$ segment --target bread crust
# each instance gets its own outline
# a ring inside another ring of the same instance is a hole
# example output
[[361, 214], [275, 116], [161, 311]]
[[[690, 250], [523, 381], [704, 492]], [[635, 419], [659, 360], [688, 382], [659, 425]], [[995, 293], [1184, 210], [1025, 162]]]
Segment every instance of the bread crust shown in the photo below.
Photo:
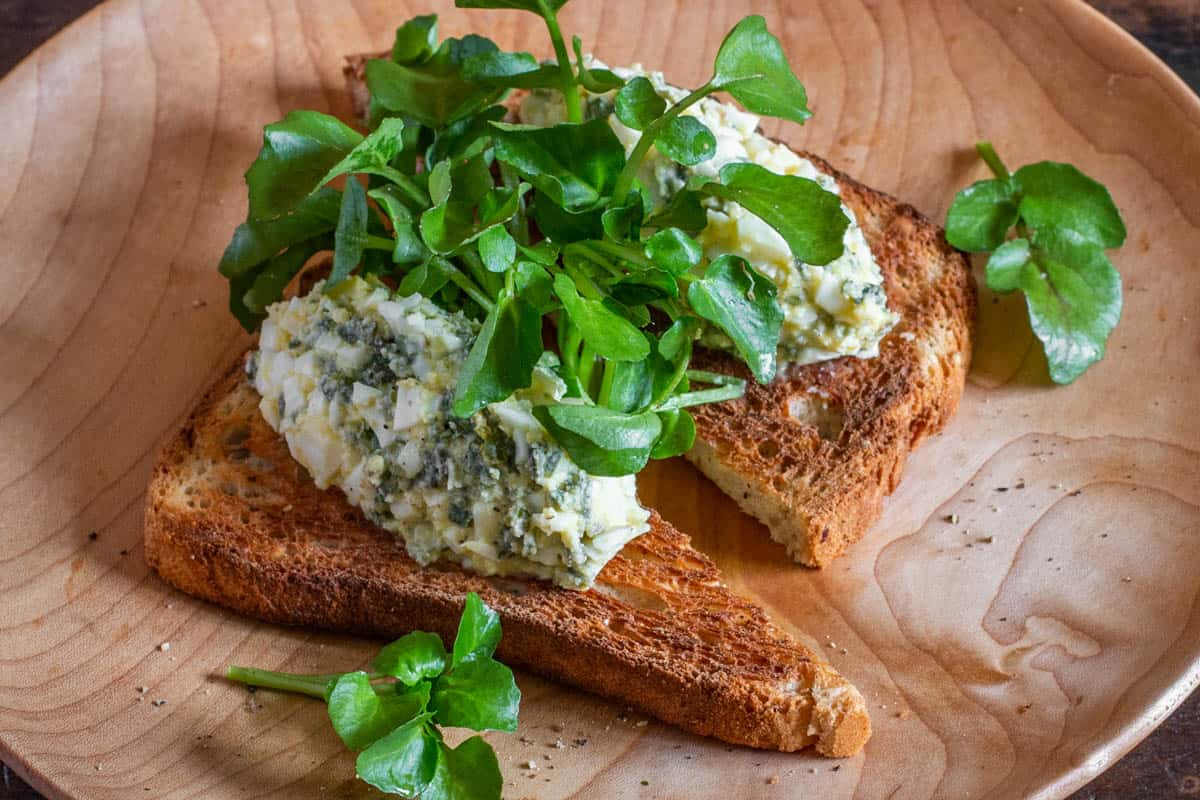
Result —
[[148, 491], [145, 519], [145, 552], [148, 563], [169, 583], [193, 595], [266, 621], [391, 637], [414, 629], [431, 630], [452, 641], [465, 594], [474, 590], [501, 614], [504, 630], [498, 657], [509, 663], [638, 708], [683, 729], [736, 744], [791, 752], [812, 745], [823, 755], [839, 757], [857, 753], [870, 735], [870, 721], [861, 694], [831, 667], [771, 623], [762, 609], [726, 589], [710, 559], [692, 548], [689, 539], [653, 513], [650, 532], [628, 544], [603, 570], [594, 589], [582, 593], [539, 581], [481, 577], [451, 565], [417, 566], [396, 538], [373, 525], [336, 490], [320, 491], [258, 412], [259, 397], [245, 379], [240, 360], [204, 396], [179, 432], [162, 449]]
[[[796, 561], [815, 567], [824, 566], [862, 537], [882, 513], [883, 500], [899, 483], [907, 457], [926, 437], [941, 430], [957, 410], [969, 367], [978, 299], [968, 259], [946, 242], [943, 230], [910, 206], [859, 183], [813, 154], [801, 153], [838, 182], [843, 202], [854, 212], [882, 272], [889, 308], [901, 318], [881, 343], [879, 356], [869, 359], [846, 357], [810, 365], [785, 367], [775, 381], [765, 386], [749, 381], [744, 398], [691, 409], [697, 425], [697, 443], [686, 457], [748, 512], [763, 522]], [[743, 364], [727, 354], [706, 351], [696, 358], [701, 367], [750, 377]]]

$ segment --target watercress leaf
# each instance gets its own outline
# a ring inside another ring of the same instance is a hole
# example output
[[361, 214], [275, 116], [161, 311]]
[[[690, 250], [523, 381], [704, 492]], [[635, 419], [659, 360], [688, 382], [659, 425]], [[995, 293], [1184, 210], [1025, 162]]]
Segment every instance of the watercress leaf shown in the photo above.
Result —
[[586, 90], [595, 94], [603, 94], [622, 87], [626, 82], [610, 70], [597, 68], [589, 69], [585, 67], [585, 60], [582, 49], [582, 40], [577, 36], [572, 37], [572, 43], [577, 63], [577, 77], [580, 85]]
[[432, 143], [426, 151], [426, 163], [430, 168], [443, 161], [458, 161], [470, 158], [484, 151], [491, 143], [492, 127], [489, 123], [503, 119], [507, 112], [503, 106], [493, 105], [478, 113], [452, 123], [445, 128], [437, 132]]
[[455, 165], [449, 162], [437, 163], [429, 172], [428, 183], [428, 189], [431, 201], [435, 206], [443, 203], [449, 198], [452, 187], [451, 172]]
[[603, 238], [605, 234], [602, 218], [605, 209], [599, 208], [577, 213], [571, 213], [565, 210], [551, 198], [540, 192], [535, 192], [530, 207], [530, 213], [540, 231], [554, 243], [566, 243], [579, 240]]
[[448, 665], [449, 659], [441, 638], [436, 634], [420, 631], [414, 631], [400, 638], [383, 648], [373, 661], [372, 665], [375, 672], [395, 677], [406, 686], [413, 686], [423, 679], [436, 677], [442, 673]]
[[618, 205], [614, 203], [602, 213], [601, 220], [605, 235], [614, 241], [621, 242], [638, 239], [645, 212], [645, 205], [643, 195], [637, 191], [631, 191], [624, 204]]
[[500, 800], [503, 780], [495, 752], [485, 740], [475, 735], [461, 743], [457, 748], [451, 749], [443, 743], [440, 744], [436, 771], [432, 780], [421, 794], [421, 800]]
[[381, 174], [390, 170], [389, 164], [404, 148], [403, 132], [405, 127], [402, 119], [393, 117], [382, 120], [377, 128], [350, 151], [321, 178], [318, 185], [324, 185], [341, 175], [349, 173], [364, 173]]
[[695, 317], [685, 316], [676, 320], [662, 335], [659, 340], [658, 349], [661, 356], [669, 362], [689, 361], [690, 357], [692, 344], [702, 327], [701, 321]]
[[1042, 162], [1023, 167], [1014, 174], [1013, 182], [1021, 194], [1020, 214], [1026, 224], [1037, 230], [1051, 228], [1061, 231], [1072, 231], [1085, 240], [1105, 248], [1118, 248], [1125, 242], [1126, 228], [1107, 188], [1068, 163]]
[[726, 90], [751, 112], [803, 123], [813, 115], [807, 106], [806, 89], [792, 71], [778, 39], [768, 31], [763, 17], [755, 15], [744, 18], [729, 33], [718, 50], [712, 84], [715, 88]]
[[292, 213], [270, 220], [263, 221], [251, 219], [238, 226], [222, 257], [218, 268], [221, 275], [231, 279], [270, 259], [284, 249], [317, 235], [332, 231], [337, 223], [341, 199], [340, 193], [333, 189], [323, 188], [301, 201]]
[[452, 199], [430, 209], [422, 215], [419, 225], [423, 240], [430, 249], [439, 254], [448, 254], [477, 239], [487, 230], [512, 217], [519, 207], [519, 195], [511, 189], [497, 188], [486, 200], [487, 208], [481, 203], [478, 216], [475, 205], [469, 202]]
[[720, 169], [720, 182], [702, 182], [701, 191], [737, 203], [772, 227], [782, 236], [797, 259], [805, 264], [818, 265], [827, 264], [840, 256], [844, 249], [843, 238], [850, 221], [842, 207], [840, 198], [809, 179], [791, 175], [779, 175], [754, 163], [730, 163]]
[[651, 458], [658, 460], [681, 455], [689, 451], [694, 443], [696, 434], [695, 421], [686, 409], [677, 409], [659, 412], [662, 427], [662, 431], [651, 452]]
[[511, 218], [519, 209], [521, 195], [530, 188], [524, 183], [515, 189], [495, 186], [484, 155], [480, 154], [458, 164], [442, 161], [430, 172], [430, 193], [435, 205], [421, 215], [419, 227], [424, 242], [435, 253], [448, 254], [473, 241], [490, 228]]
[[635, 361], [645, 358], [649, 351], [645, 337], [631, 322], [606, 307], [603, 302], [581, 297], [572, 278], [560, 272], [554, 278], [554, 290], [571, 320], [580, 330], [584, 338], [601, 357], [614, 361]]
[[333, 265], [325, 286], [327, 290], [335, 286], [347, 277], [362, 259], [367, 237], [368, 209], [366, 194], [361, 183], [352, 175], [347, 181], [344, 189], [338, 224], [334, 236], [335, 245]]
[[419, 264], [405, 275], [397, 288], [397, 294], [403, 297], [419, 294], [428, 297], [432, 297], [450, 281], [450, 267], [442, 258], [430, 258]]
[[261, 272], [265, 269], [265, 264], [229, 279], [229, 294], [228, 307], [230, 312], [238, 321], [247, 332], [254, 332], [265, 318], [266, 313], [253, 311], [245, 306], [245, 296], [250, 291]]
[[649, 217], [643, 224], [647, 227], [662, 229], [675, 226], [688, 234], [696, 235], [707, 226], [707, 213], [701, 202], [702, 195], [696, 191], [684, 189], [675, 193], [664, 208]]
[[534, 245], [518, 245], [520, 252], [527, 258], [544, 266], [552, 266], [557, 262], [561, 249], [556, 243], [547, 238]]
[[642, 361], [632, 362], [611, 362], [605, 368], [612, 371], [612, 378], [607, 407], [613, 410], [628, 414], [643, 410], [650, 402], [653, 396], [654, 387], [652, 357]]
[[577, 213], [595, 208], [608, 196], [625, 162], [625, 150], [605, 119], [597, 119], [581, 124], [559, 124], [548, 128], [493, 122], [495, 158], [512, 167], [543, 194], [569, 213]]
[[998, 292], [1009, 292], [1021, 287], [1023, 269], [1030, 259], [1031, 249], [1029, 241], [1023, 237], [1006, 242], [996, 249], [989, 258], [986, 269], [986, 281], [989, 288]]
[[386, 213], [392, 224], [395, 243], [392, 253], [392, 260], [395, 264], [406, 265], [418, 264], [428, 260], [430, 253], [421, 240], [416, 227], [416, 221], [406, 204], [402, 192], [393, 184], [389, 184], [371, 190], [367, 193]]
[[1019, 213], [1012, 184], [1007, 180], [992, 179], [978, 182], [958, 193], [948, 214], [946, 232], [947, 241], [956, 248], [969, 252], [981, 252], [994, 250], [1003, 243], [1009, 229], [1016, 224]]
[[[456, 7], [465, 8], [500, 9], [523, 10], [540, 15], [541, 13], [538, 0], [455, 0]], [[558, 12], [569, 0], [546, 0], [546, 4], [552, 12]]]
[[[449, 62], [460, 67], [467, 61], [478, 56], [500, 50], [495, 42], [486, 37], [475, 34], [468, 34], [460, 39], [452, 38], [447, 40], [443, 43], [445, 55]], [[443, 53], [437, 52], [434, 57], [439, 57]]]
[[438, 27], [438, 16], [433, 14], [414, 17], [397, 28], [391, 55], [392, 60], [399, 64], [421, 63], [429, 59], [437, 47]]
[[601, 68], [582, 69], [579, 73], [579, 82], [587, 91], [598, 94], [602, 94], [620, 89], [626, 81], [610, 70]]
[[433, 780], [438, 767], [441, 742], [434, 730], [426, 724], [434, 715], [425, 711], [368, 746], [357, 758], [356, 769], [359, 778], [384, 792], [410, 797], [423, 793]]
[[515, 240], [502, 225], [495, 225], [483, 232], [478, 239], [478, 247], [482, 261], [489, 271], [500, 273], [507, 271], [514, 263], [517, 252]]
[[561, 74], [555, 65], [542, 65], [528, 52], [495, 51], [468, 58], [463, 64], [462, 74], [466, 80], [497, 87], [526, 89], [559, 87], [562, 81]]
[[470, 416], [487, 404], [503, 400], [517, 390], [528, 387], [531, 382], [533, 368], [542, 352], [541, 329], [541, 315], [523, 298], [503, 297], [488, 315], [460, 371], [453, 407], [454, 413], [460, 417]]
[[294, 245], [282, 253], [269, 260], [261, 270], [257, 271], [253, 283], [243, 296], [244, 307], [255, 316], [265, 315], [267, 307], [282, 298], [283, 291], [295, 275], [299, 273], [312, 255], [329, 247], [328, 236], [321, 236]]
[[376, 691], [365, 672], [359, 671], [342, 675], [333, 683], [327, 694], [328, 713], [335, 731], [350, 750], [362, 750], [424, 711], [428, 696], [428, 688], [423, 696], [419, 692], [399, 694], [391, 686], [381, 687], [381, 694]]
[[612, 285], [610, 289], [613, 298], [627, 306], [641, 306], [658, 300], [679, 297], [679, 289], [677, 279], [671, 274], [661, 269], [648, 269], [627, 276]]
[[694, 166], [713, 157], [717, 145], [715, 137], [709, 128], [694, 116], [678, 116], [667, 123], [655, 141], [655, 145], [662, 154], [675, 161], [686, 166]]
[[703, 255], [703, 249], [697, 241], [678, 228], [669, 227], [658, 231], [647, 240], [644, 247], [645, 255], [658, 265], [673, 275], [681, 275], [690, 271], [699, 264]]
[[502, 628], [498, 613], [485, 604], [476, 592], [469, 592], [466, 596], [462, 613], [453, 648], [453, 664], [456, 668], [460, 665], [477, 658], [491, 658], [502, 635]]
[[522, 298], [541, 316], [561, 307], [553, 291], [553, 280], [545, 268], [533, 261], [521, 260], [516, 263], [514, 282], [517, 295]]
[[637, 329], [649, 325], [651, 318], [648, 310], [644, 305], [636, 304], [627, 305], [612, 296], [607, 296], [600, 302], [607, 309], [632, 323]]
[[480, 731], [486, 730], [515, 731], [517, 727], [517, 714], [521, 695], [509, 667], [489, 657], [477, 657], [457, 665], [450, 671], [436, 680], [431, 693], [430, 706], [435, 713], [435, 720], [439, 725], [469, 728]]
[[504, 89], [472, 83], [462, 78], [460, 65], [450, 55], [463, 52], [463, 45], [456, 40], [447, 40], [427, 63], [416, 65], [401, 65], [389, 60], [379, 59], [369, 60], [366, 65], [366, 80], [373, 100], [382, 108], [401, 114], [433, 129], [441, 129], [495, 103], [505, 93]]
[[1104, 356], [1107, 339], [1118, 322], [1122, 308], [1121, 278], [1101, 247], [1080, 234], [1070, 231], [1054, 232], [1042, 229], [1034, 240], [1034, 258], [1022, 269], [1020, 287], [1025, 293], [1033, 331], [1043, 343], [1048, 361], [1051, 379], [1060, 384], [1071, 383], [1090, 366]]
[[667, 106], [665, 99], [659, 95], [647, 78], [638, 76], [626, 83], [617, 93], [614, 100], [614, 113], [624, 125], [635, 130], [642, 131], [654, 121], [665, 113]]
[[480, 227], [485, 229], [491, 226], [505, 222], [512, 218], [519, 209], [521, 197], [531, 188], [529, 184], [521, 183], [514, 188], [500, 186], [488, 191], [481, 199], [479, 205]]
[[580, 405], [545, 405], [533, 407], [534, 415], [566, 451], [576, 465], [590, 474], [598, 476], [619, 476], [637, 473], [645, 466], [653, 446], [661, 431], [661, 422], [655, 413], [625, 414], [602, 406]]
[[313, 111], [292, 111], [281, 121], [265, 126], [260, 153], [245, 175], [249, 191], [250, 219], [271, 219], [292, 211], [321, 184], [323, 175], [363, 141], [363, 136], [333, 116]]
[[776, 298], [777, 290], [775, 284], [757, 272], [742, 257], [723, 255], [711, 263], [705, 271], [703, 279], [693, 282], [688, 289], [688, 301], [697, 315], [713, 323], [730, 337], [740, 355], [760, 383], [768, 383], [776, 373], [776, 357], [783, 315]]
[[596, 95], [603, 95], [613, 90], [622, 88], [625, 84], [624, 80], [610, 70], [590, 69], [584, 65], [583, 52], [583, 40], [577, 36], [571, 36], [571, 47], [575, 49], [576, 75], [581, 86]]

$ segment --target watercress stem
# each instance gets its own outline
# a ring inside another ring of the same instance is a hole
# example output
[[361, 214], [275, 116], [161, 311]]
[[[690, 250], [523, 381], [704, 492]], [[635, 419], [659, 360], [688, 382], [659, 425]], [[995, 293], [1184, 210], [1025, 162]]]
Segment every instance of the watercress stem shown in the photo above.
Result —
[[614, 362], [605, 360], [604, 364], [599, 395], [597, 401], [600, 406], [607, 406], [610, 398], [615, 377], [616, 369]]
[[621, 203], [627, 197], [642, 162], [658, 135], [667, 124], [690, 106], [712, 93], [715, 89], [711, 81], [692, 92], [675, 104], [645, 129], [639, 138], [614, 186], [612, 197]]
[[[526, 211], [526, 204], [524, 196], [519, 196], [517, 212], [508, 223], [508, 230], [519, 245], [528, 245], [530, 236]], [[519, 188], [520, 182], [519, 175], [508, 165], [501, 161], [500, 170], [502, 181], [505, 187], [515, 191]]]
[[744, 394], [745, 386], [744, 381], [734, 385], [721, 386], [714, 388], [672, 396], [656, 408], [660, 411], [677, 410], [693, 406], [724, 401], [740, 397]]
[[332, 681], [337, 679], [341, 675], [302, 675], [271, 671], [235, 665], [228, 667], [226, 674], [227, 679], [256, 687], [301, 694], [325, 700], [327, 688]]
[[564, 366], [568, 369], [571, 374], [578, 375], [579, 357], [579, 347], [582, 340], [581, 333], [578, 328], [570, 320], [566, 313], [560, 311], [558, 317], [559, 349]]
[[700, 370], [687, 370], [686, 374], [689, 380], [721, 386], [738, 385], [744, 385], [744, 380], [736, 377], [720, 373]]
[[590, 396], [593, 394], [592, 385], [592, 380], [596, 358], [595, 352], [591, 345], [585, 341], [583, 346], [577, 373], [584, 391]]
[[368, 235], [365, 244], [365, 249], [380, 250], [390, 252], [394, 250], [395, 246], [395, 241], [389, 238], [372, 235]]
[[547, 0], [537, 0], [538, 9], [546, 23], [555, 52], [556, 59], [562, 78], [562, 91], [565, 99], [568, 122], [579, 123], [583, 121], [581, 100], [577, 88], [577, 80], [557, 21], [555, 12], [551, 9]]
[[471, 277], [490, 295], [494, 297], [498, 295], [501, 287], [501, 280], [499, 275], [487, 269], [478, 253], [471, 249], [464, 249], [459, 252], [459, 256], [466, 262], [471, 271]]
[[653, 268], [657, 266], [652, 260], [645, 256], [643, 252], [630, 246], [608, 241], [595, 241], [586, 246], [589, 249], [599, 250], [608, 255], [634, 263], [644, 268]]
[[421, 187], [409, 176], [393, 168], [385, 166], [378, 169], [379, 175], [392, 181], [411, 199], [422, 207], [430, 207], [431, 199], [426, 191]]
[[489, 314], [494, 308], [494, 303], [468, 276], [464, 274], [452, 263], [445, 259], [441, 259], [442, 266], [448, 271], [450, 280], [482, 307]]
[[998, 154], [991, 142], [984, 141], [977, 143], [976, 148], [977, 152], [980, 157], [988, 166], [996, 177], [1002, 180], [1007, 181], [1011, 179], [1011, 174]]

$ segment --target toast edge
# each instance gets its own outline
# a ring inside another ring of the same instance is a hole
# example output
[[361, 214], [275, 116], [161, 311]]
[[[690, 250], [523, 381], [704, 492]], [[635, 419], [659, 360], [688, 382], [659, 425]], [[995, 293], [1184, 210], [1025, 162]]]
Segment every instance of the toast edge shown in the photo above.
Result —
[[[164, 581], [187, 593], [262, 621], [377, 636], [395, 636], [419, 627], [453, 639], [466, 591], [478, 591], [489, 604], [500, 606], [505, 630], [498, 656], [510, 664], [632, 706], [686, 731], [754, 748], [792, 752], [811, 746], [821, 755], [840, 758], [858, 754], [872, 733], [865, 701], [855, 687], [833, 668], [817, 659], [797, 641], [792, 645], [807, 658], [809, 686], [783, 686], [764, 680], [751, 681], [720, 671], [682, 675], [662, 664], [644, 664], [620, 650], [570, 634], [573, 627], [531, 614], [512, 613], [513, 599], [482, 576], [463, 575], [461, 591], [454, 594], [416, 591], [346, 570], [329, 577], [258, 561], [228, 542], [221, 523], [197, 514], [180, 514], [156, 500], [168, 486], [171, 459], [188, 451], [197, 419], [218, 401], [231, 376], [226, 372], [202, 397], [181, 427], [160, 449], [147, 493], [144, 530], [145, 559]], [[652, 525], [670, 527], [653, 513]], [[230, 372], [240, 370], [240, 356]]]

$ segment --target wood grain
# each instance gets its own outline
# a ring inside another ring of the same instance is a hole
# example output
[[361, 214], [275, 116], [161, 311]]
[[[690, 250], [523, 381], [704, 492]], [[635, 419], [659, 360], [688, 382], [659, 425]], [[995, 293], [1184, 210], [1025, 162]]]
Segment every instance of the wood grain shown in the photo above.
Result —
[[[1200, 178], [1200, 105], [1178, 80], [1104, 20], [1076, 2], [885, 2], [763, 4], [810, 87], [819, 116], [806, 129], [771, 129], [939, 217], [956, 189], [982, 173], [965, 151], [978, 136], [992, 136], [1013, 163], [1047, 156], [1072, 160], [1113, 187], [1130, 222], [1131, 243], [1116, 259], [1126, 279], [1127, 309], [1107, 360], [1070, 389], [1050, 389], [1017, 301], [984, 297], [977, 365], [961, 412], [947, 433], [918, 452], [878, 528], [835, 567], [818, 574], [790, 566], [764, 533], [684, 463], [666, 463], [643, 477], [642, 494], [719, 561], [729, 582], [820, 647], [871, 698], [877, 733], [864, 756], [841, 763], [735, 749], [640, 720], [598, 700], [523, 676], [522, 737], [493, 736], [512, 796], [1062, 797], [1127, 750], [1195, 686], [1199, 674], [1200, 422], [1196, 412], [1199, 275], [1190, 257], [1200, 243], [1194, 199]], [[0, 749], [48, 797], [369, 797], [328, 731], [319, 704], [231, 688], [211, 676], [230, 660], [326, 671], [362, 661], [372, 644], [256, 625], [176, 595], [147, 574], [140, 556], [140, 499], [155, 444], [174, 426], [215, 367], [241, 342], [212, 265], [244, 209], [239, 175], [257, 148], [259, 127], [298, 105], [344, 112], [338, 54], [386, 45], [386, 31], [425, 2], [110, 2], [72, 26], [0, 83], [0, 104], [9, 123], [0, 144], [0, 439]], [[611, 62], [661, 65], [679, 82], [699, 81], [721, 31], [749, 8], [730, 1], [705, 16], [681, 14], [682, 4], [574, 4], [565, 23]], [[504, 44], [544, 52], [543, 32], [514, 14], [445, 11], [447, 34], [481, 27]]]

